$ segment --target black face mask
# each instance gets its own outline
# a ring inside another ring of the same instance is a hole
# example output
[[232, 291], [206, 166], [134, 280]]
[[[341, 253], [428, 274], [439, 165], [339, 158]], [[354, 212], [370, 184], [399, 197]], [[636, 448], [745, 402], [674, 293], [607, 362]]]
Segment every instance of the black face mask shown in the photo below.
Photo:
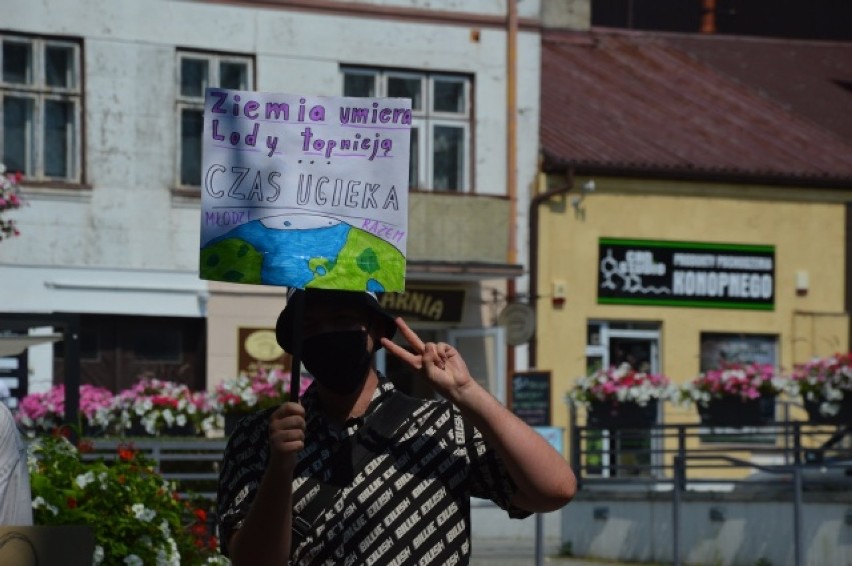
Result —
[[364, 381], [370, 367], [372, 356], [367, 347], [367, 334], [363, 329], [322, 333], [304, 339], [302, 346], [302, 357], [305, 367], [321, 385], [338, 394], [344, 396], [354, 393]]

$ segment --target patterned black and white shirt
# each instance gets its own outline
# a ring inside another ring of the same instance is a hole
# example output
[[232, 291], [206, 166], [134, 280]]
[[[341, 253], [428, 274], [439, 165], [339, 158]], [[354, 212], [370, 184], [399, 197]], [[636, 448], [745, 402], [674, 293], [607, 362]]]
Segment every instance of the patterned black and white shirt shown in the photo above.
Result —
[[[312, 532], [291, 552], [291, 565], [337, 565], [468, 564], [470, 554], [470, 496], [492, 500], [516, 519], [530, 514], [509, 504], [515, 488], [497, 454], [486, 444], [478, 430], [465, 423], [458, 411], [447, 401], [423, 400], [391, 437], [391, 441], [377, 451], [373, 450], [359, 470], [329, 464], [336, 448], [357, 432], [394, 393], [394, 385], [382, 378], [365, 415], [346, 422], [344, 428], [333, 427], [317, 409], [316, 387], [312, 385], [301, 399], [307, 414], [305, 449], [299, 454], [293, 482], [294, 521], [316, 495], [318, 483], [307, 480], [311, 475], [338, 491], [313, 525]], [[267, 422], [272, 410], [263, 411], [242, 420], [228, 442], [220, 473], [218, 496], [219, 531], [223, 554], [228, 555], [227, 542], [235, 529], [240, 528], [259, 486], [269, 455]]]

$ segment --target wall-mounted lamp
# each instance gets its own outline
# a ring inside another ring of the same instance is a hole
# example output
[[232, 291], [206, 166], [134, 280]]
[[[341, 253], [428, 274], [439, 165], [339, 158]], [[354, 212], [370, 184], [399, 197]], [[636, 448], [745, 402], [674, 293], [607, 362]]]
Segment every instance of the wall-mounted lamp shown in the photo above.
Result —
[[571, 204], [575, 211], [575, 217], [581, 219], [585, 219], [585, 209], [581, 206], [586, 195], [595, 191], [596, 186], [594, 180], [590, 179], [583, 183], [580, 189], [580, 193], [578, 196], [574, 196], [571, 200]]
[[609, 516], [609, 507], [595, 507], [593, 510], [593, 519], [596, 520], [604, 521], [608, 520]]
[[724, 510], [718, 507], [711, 507], [709, 510], [709, 520], [712, 522], [723, 522], [726, 520]]

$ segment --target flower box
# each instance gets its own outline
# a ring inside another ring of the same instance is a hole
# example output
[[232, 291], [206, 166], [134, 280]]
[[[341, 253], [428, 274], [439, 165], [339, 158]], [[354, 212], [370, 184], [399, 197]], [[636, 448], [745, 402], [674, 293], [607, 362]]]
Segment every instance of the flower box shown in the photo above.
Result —
[[791, 377], [789, 392], [790, 396], [802, 398], [811, 422], [819, 424], [852, 424], [852, 352], [824, 358], [815, 358], [806, 363], [796, 365]]
[[852, 397], [846, 395], [838, 404], [837, 412], [833, 414], [827, 412], [834, 409], [822, 410], [823, 400], [812, 400], [804, 399], [804, 406], [808, 414], [809, 422], [816, 424], [852, 425]]
[[648, 428], [657, 422], [658, 402], [670, 399], [675, 390], [668, 378], [663, 375], [635, 371], [630, 365], [625, 363], [618, 367], [597, 370], [590, 375], [577, 379], [575, 386], [568, 393], [569, 400], [587, 408], [587, 426], [594, 428], [616, 429], [621, 428]]
[[786, 381], [772, 364], [747, 363], [724, 363], [720, 367], [701, 373], [691, 381], [681, 386], [679, 395], [681, 404], [696, 404], [701, 423], [706, 426], [730, 427], [761, 426], [774, 421], [774, 405], [776, 397], [785, 390]]
[[608, 429], [635, 429], [648, 428], [657, 423], [658, 402], [654, 399], [644, 405], [634, 402], [613, 402], [599, 401], [590, 403], [587, 415], [587, 426], [591, 428]]
[[767, 396], [754, 399], [742, 399], [738, 397], [728, 397], [712, 399], [706, 403], [699, 403], [697, 407], [702, 425], [708, 426], [729, 427], [761, 426], [774, 421], [773, 416], [775, 396]]

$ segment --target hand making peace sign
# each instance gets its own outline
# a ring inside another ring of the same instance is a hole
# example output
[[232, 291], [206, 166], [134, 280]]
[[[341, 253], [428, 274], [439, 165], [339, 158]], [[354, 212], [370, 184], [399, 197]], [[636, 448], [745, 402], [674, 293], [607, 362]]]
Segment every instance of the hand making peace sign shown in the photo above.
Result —
[[415, 369], [444, 397], [456, 403], [466, 388], [476, 384], [459, 352], [447, 343], [423, 342], [417, 334], [405, 323], [403, 319], [398, 317], [395, 322], [402, 335], [414, 351], [409, 351], [386, 338], [382, 338], [382, 345], [391, 353]]

